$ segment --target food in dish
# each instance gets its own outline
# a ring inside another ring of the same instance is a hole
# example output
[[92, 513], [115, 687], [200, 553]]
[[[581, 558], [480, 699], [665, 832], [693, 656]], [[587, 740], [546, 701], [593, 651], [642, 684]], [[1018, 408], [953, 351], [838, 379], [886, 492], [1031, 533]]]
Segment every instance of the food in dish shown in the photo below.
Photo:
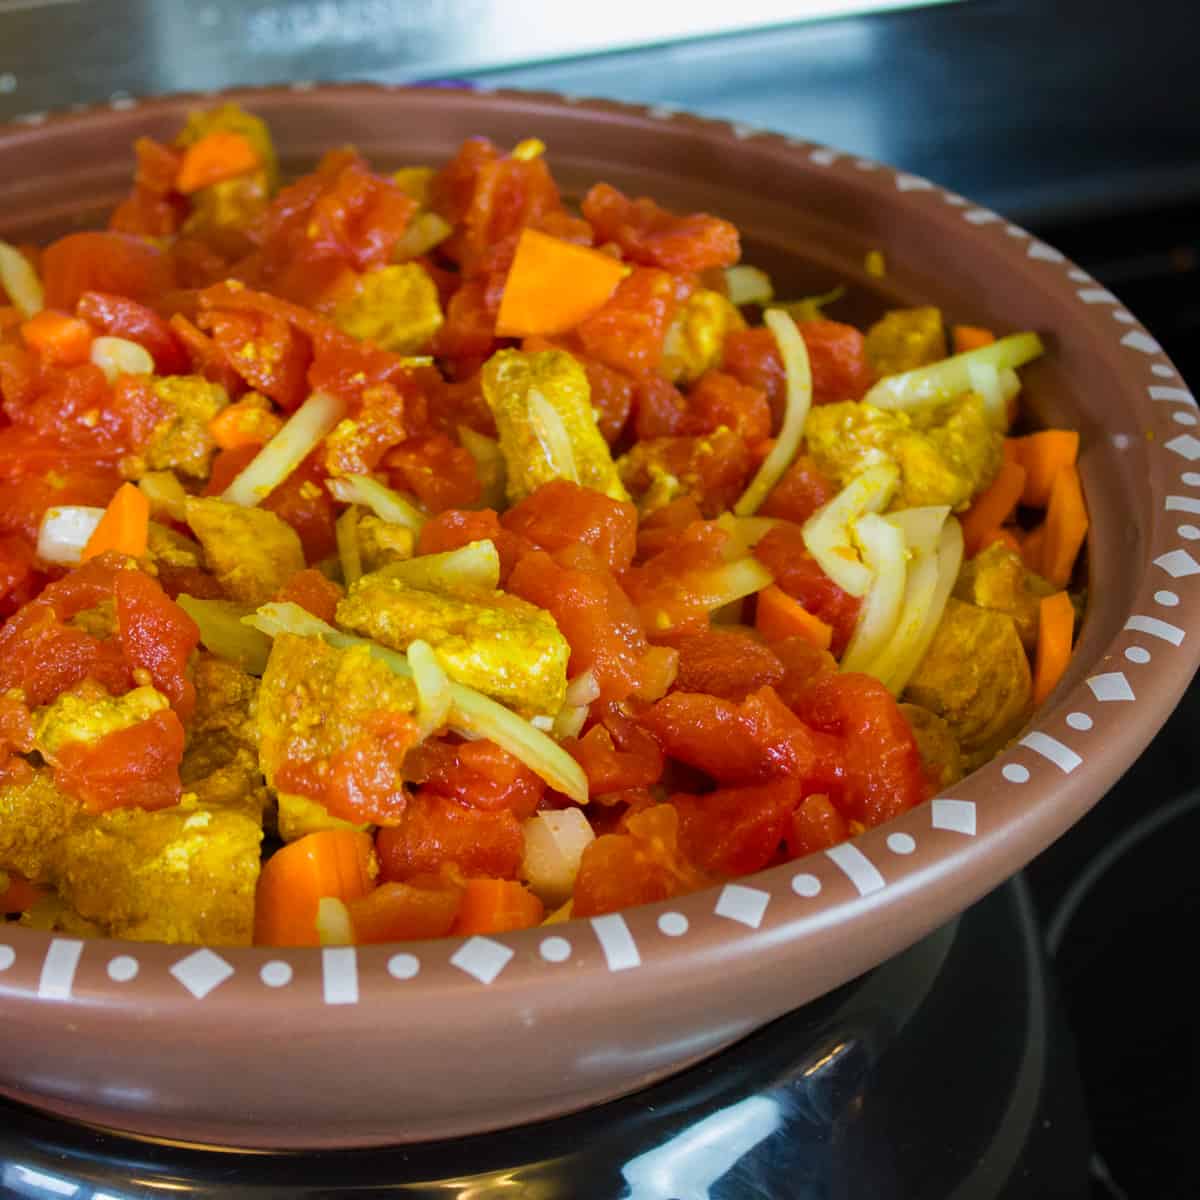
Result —
[[202, 943], [318, 944], [495, 932], [664, 898], [830, 846], [915, 806], [1006, 745], [1066, 669], [1080, 602], [1071, 586], [1087, 525], [1071, 430], [1014, 433], [1022, 367], [1043, 351], [1036, 334], [951, 325], [932, 307], [888, 312], [864, 330], [834, 319], [839, 295], [777, 300], [769, 276], [741, 263], [737, 229], [717, 216], [675, 214], [598, 182], [574, 210], [559, 197], [540, 141], [505, 151], [472, 138], [447, 165], [377, 173], [354, 150], [331, 150], [312, 173], [281, 187], [268, 131], [255, 117], [229, 105], [195, 115], [172, 145], [138, 141], [136, 183], [103, 232], [74, 233], [44, 248], [0, 244], [0, 552], [0, 723], [6, 756], [0, 798], [0, 897], [24, 923], [88, 934]]

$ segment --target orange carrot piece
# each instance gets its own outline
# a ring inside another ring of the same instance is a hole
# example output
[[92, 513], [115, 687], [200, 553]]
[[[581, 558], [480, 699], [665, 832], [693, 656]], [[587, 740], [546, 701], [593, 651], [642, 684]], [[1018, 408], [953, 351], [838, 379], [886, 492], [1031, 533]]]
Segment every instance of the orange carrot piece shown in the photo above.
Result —
[[260, 405], [241, 400], [226, 407], [209, 421], [208, 430], [219, 448], [225, 450], [234, 449], [248, 445], [266, 445], [282, 426], [282, 420], [274, 413]]
[[954, 354], [962, 353], [995, 343], [995, 335], [991, 330], [981, 327], [966, 325], [956, 325], [953, 329], [953, 344]]
[[833, 631], [831, 626], [805, 609], [800, 603], [773, 583], [758, 593], [755, 621], [755, 627], [767, 642], [777, 642], [793, 636], [800, 636], [821, 650], [828, 650], [831, 644]]
[[1000, 543], [1018, 555], [1022, 555], [1022, 546], [1012, 527], [1003, 526], [992, 530], [982, 538], [979, 547], [980, 551], [984, 550], [996, 543]]
[[531, 927], [540, 924], [544, 916], [543, 903], [521, 884], [513, 881], [489, 878], [475, 878], [467, 880], [458, 914], [451, 931], [455, 935], [488, 934]]
[[506, 280], [496, 322], [496, 333], [506, 338], [564, 333], [603, 307], [629, 270], [622, 262], [602, 252], [574, 244], [526, 227], [521, 233], [514, 258]]
[[245, 136], [231, 131], [216, 130], [201, 138], [185, 150], [175, 182], [176, 190], [189, 194], [204, 188], [247, 173], [259, 167], [261, 161], [258, 153]]
[[1069, 582], [1077, 557], [1085, 539], [1089, 524], [1078, 471], [1074, 464], [1059, 468], [1050, 496], [1045, 523], [1045, 538], [1040, 557], [1042, 566], [1041, 574], [1053, 585], [1062, 588]]
[[125, 483], [116, 492], [84, 548], [81, 557], [84, 561], [111, 550], [137, 558], [145, 555], [147, 549], [150, 508], [146, 495], [132, 483]]
[[1042, 704], [1060, 680], [1065, 671], [1071, 656], [1075, 616], [1074, 608], [1067, 592], [1062, 591], [1042, 598], [1039, 603], [1038, 635], [1033, 682], [1033, 701], [1036, 706]]
[[984, 538], [1002, 526], [1012, 514], [1023, 492], [1025, 481], [1025, 468], [1016, 463], [1004, 461], [992, 483], [976, 497], [971, 507], [962, 515], [961, 522], [966, 557], [973, 557], [982, 547]]
[[32, 883], [17, 874], [0, 872], [0, 882], [7, 875], [7, 887], [0, 886], [0, 915], [11, 915], [25, 912], [41, 899], [48, 894], [48, 890]]
[[1040, 575], [1043, 571], [1042, 558], [1044, 548], [1046, 529], [1044, 522], [1025, 534], [1020, 540], [1021, 554], [1027, 569]]
[[356, 944], [368, 944], [442, 937], [450, 933], [458, 914], [464, 889], [461, 883], [441, 876], [417, 876], [405, 882], [384, 882], [363, 896], [348, 903]]
[[62, 366], [71, 366], [86, 362], [89, 356], [93, 337], [92, 328], [83, 320], [55, 310], [45, 309], [23, 323], [20, 328], [22, 338], [28, 347], [37, 351], [45, 362]]
[[348, 904], [366, 895], [372, 887], [376, 866], [372, 839], [367, 833], [352, 829], [339, 828], [311, 833], [277, 850], [265, 863], [260, 874], [256, 895], [254, 944], [278, 946], [320, 944], [316, 923], [319, 903], [322, 898], [337, 898]]
[[1006, 453], [1026, 469], [1026, 480], [1021, 502], [1027, 506], [1043, 508], [1048, 504], [1055, 478], [1062, 467], [1074, 465], [1078, 459], [1079, 433], [1073, 430], [1050, 429], [1037, 432], [1023, 437], [1006, 439]]

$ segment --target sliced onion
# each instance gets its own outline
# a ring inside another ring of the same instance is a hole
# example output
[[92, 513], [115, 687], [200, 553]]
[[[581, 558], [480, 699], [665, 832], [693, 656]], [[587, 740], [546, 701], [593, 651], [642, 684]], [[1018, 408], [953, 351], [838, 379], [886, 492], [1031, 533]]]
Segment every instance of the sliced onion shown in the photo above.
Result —
[[706, 610], [711, 612], [756, 593], [774, 582], [774, 576], [766, 566], [753, 557], [745, 557], [715, 569], [688, 573], [680, 583], [680, 589], [691, 597], [695, 597]]
[[137, 485], [149, 502], [152, 516], [164, 516], [181, 523], [186, 523], [186, 503], [189, 495], [182, 484], [171, 470], [146, 472], [138, 481]]
[[972, 388], [971, 367], [982, 363], [1000, 371], [1019, 367], [1039, 357], [1044, 351], [1043, 343], [1035, 332], [1023, 332], [1002, 338], [991, 344], [949, 357], [941, 361], [881, 379], [863, 396], [864, 403], [883, 409], [910, 409], [941, 404], [953, 399]]
[[363, 573], [361, 551], [358, 538], [359, 509], [351, 504], [335, 522], [335, 538], [339, 561], [345, 586], [349, 588], [360, 579]]
[[738, 265], [725, 269], [724, 276], [727, 298], [734, 305], [738, 307], [749, 304], [765, 305], [770, 303], [774, 295], [774, 291], [769, 275], [760, 269], [749, 265]]
[[899, 483], [899, 470], [893, 463], [882, 463], [867, 468], [854, 477], [841, 491], [811, 516], [803, 525], [803, 538], [806, 546], [826, 575], [851, 596], [865, 596], [872, 582], [872, 571], [861, 561], [853, 539], [851, 524], [866, 513], [878, 513], [886, 507]]
[[0, 240], [0, 286], [25, 320], [33, 317], [44, 309], [44, 292], [38, 275], [28, 260], [17, 248], [6, 242]]
[[255, 506], [288, 478], [291, 474], [343, 417], [346, 411], [346, 401], [329, 393], [313, 392], [291, 416], [279, 431], [259, 452], [225, 490], [222, 499], [246, 507]]
[[950, 505], [931, 505], [903, 509], [886, 514], [885, 519], [899, 529], [904, 535], [907, 548], [912, 556], [935, 553], [946, 519], [950, 512]]
[[855, 629], [839, 664], [844, 671], [866, 671], [888, 644], [899, 621], [905, 594], [907, 571], [907, 550], [904, 535], [896, 525], [877, 515], [868, 513], [855, 521], [854, 532], [861, 549], [863, 562], [872, 572], [873, 579], [860, 610]]
[[782, 309], [769, 309], [764, 316], [764, 321], [774, 336], [783, 361], [786, 383], [786, 406], [782, 427], [771, 450], [733, 509], [736, 516], [749, 516], [756, 512], [792, 462], [801, 442], [812, 399], [812, 381], [810, 361], [805, 343], [793, 319]]
[[81, 560], [82, 552], [104, 513], [105, 509], [89, 506], [61, 506], [47, 509], [44, 514], [39, 529], [36, 549], [38, 556], [46, 562], [61, 565], [77, 565]]
[[993, 363], [976, 362], [968, 365], [968, 373], [971, 389], [982, 397], [989, 424], [998, 431], [1007, 431], [1009, 424], [1009, 404], [1020, 391], [1020, 378], [1010, 366], [999, 370]]
[[423, 737], [429, 736], [447, 724], [453, 701], [453, 694], [450, 681], [431, 646], [426, 641], [418, 640], [410, 644], [406, 653], [418, 695], [418, 723]]
[[177, 596], [177, 603], [189, 615], [199, 628], [201, 642], [210, 652], [239, 666], [249, 674], [259, 676], [265, 671], [271, 647], [270, 639], [258, 630], [247, 625], [243, 619], [252, 611], [227, 600], [197, 598], [186, 594]]
[[393, 261], [402, 262], [421, 257], [429, 252], [453, 232], [453, 226], [438, 214], [431, 211], [422, 211], [413, 217], [396, 243], [393, 252]]
[[350, 475], [326, 481], [328, 489], [335, 498], [347, 504], [359, 504], [370, 509], [381, 520], [406, 527], [418, 534], [428, 518], [414, 504], [399, 493], [366, 475]]
[[580, 482], [573, 445], [561, 415], [539, 389], [530, 388], [527, 395], [527, 405], [529, 425], [542, 450], [544, 456], [555, 476], [577, 484]]
[[[515, 756], [552, 787], [579, 803], [586, 803], [588, 798], [587, 779], [578, 763], [556, 742], [527, 721], [480, 693], [451, 681], [453, 702], [449, 726], [465, 737], [490, 739]], [[246, 619], [246, 623], [272, 637], [282, 633], [321, 638], [333, 646], [344, 649], [357, 645], [367, 645], [370, 654], [403, 678], [413, 678], [413, 670], [405, 655], [369, 640], [342, 633], [292, 602], [274, 602], [262, 606]]]
[[534, 893], [549, 907], [558, 906], [571, 896], [582, 856], [588, 845], [595, 840], [595, 834], [586, 816], [578, 807], [538, 813], [523, 823], [524, 849], [520, 875]]
[[728, 539], [722, 551], [728, 561], [748, 555], [752, 549], [769, 531], [780, 523], [779, 519], [766, 517], [748, 516], [740, 517], [726, 511], [716, 518], [716, 525], [728, 534]]
[[590, 707], [586, 705], [573, 706], [569, 705], [564, 705], [553, 719], [551, 731], [556, 738], [577, 737], [581, 733], [590, 712]]
[[912, 647], [924, 630], [940, 579], [939, 561], [936, 545], [932, 548], [916, 554], [909, 564], [903, 604], [899, 619], [888, 643], [867, 668], [868, 673], [873, 675], [898, 695], [900, 689], [895, 686], [898, 664], [907, 659]]
[[322, 897], [318, 902], [316, 918], [316, 928], [320, 946], [341, 946], [354, 944], [355, 939], [353, 925], [348, 907], [342, 899], [334, 897]]
[[927, 652], [942, 618], [947, 601], [957, 580], [963, 557], [963, 538], [960, 523], [952, 516], [946, 519], [937, 550], [937, 583], [932, 595], [920, 630], [906, 641], [904, 654], [898, 656], [894, 667], [889, 672], [888, 686], [897, 696], [902, 693]]
[[601, 691], [593, 670], [589, 667], [569, 682], [566, 690], [564, 703], [569, 706], [587, 705], [599, 698]]
[[100, 335], [93, 340], [90, 351], [90, 361], [102, 370], [110, 384], [122, 375], [153, 375], [155, 365], [152, 356], [142, 345], [124, 338]]
[[385, 565], [373, 574], [397, 580], [411, 587], [432, 591], [461, 590], [494, 590], [499, 586], [500, 560], [494, 543], [489, 539], [480, 539], [451, 551], [429, 554]]

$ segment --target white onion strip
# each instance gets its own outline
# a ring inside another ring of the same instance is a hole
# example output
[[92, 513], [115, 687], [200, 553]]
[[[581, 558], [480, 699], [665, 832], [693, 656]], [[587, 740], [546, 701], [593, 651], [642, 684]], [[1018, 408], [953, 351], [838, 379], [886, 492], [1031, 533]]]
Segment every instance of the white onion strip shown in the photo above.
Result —
[[335, 498], [344, 503], [361, 505], [368, 508], [383, 521], [408, 528], [414, 533], [419, 533], [427, 518], [414, 504], [399, 493], [367, 475], [350, 475], [326, 481], [328, 489]]
[[408, 646], [407, 656], [418, 695], [418, 724], [423, 738], [429, 736], [444, 726], [448, 721], [453, 701], [451, 683], [430, 644], [418, 639]]
[[499, 587], [500, 567], [499, 555], [491, 539], [480, 539], [453, 550], [423, 555], [385, 565], [374, 572], [375, 576], [398, 580], [407, 586], [427, 591], [481, 590], [492, 591]]
[[901, 695], [925, 656], [941, 621], [947, 601], [957, 580], [963, 557], [963, 538], [960, 523], [951, 515], [946, 521], [937, 548], [937, 583], [930, 600], [922, 627], [905, 645], [905, 652], [899, 656], [886, 682], [894, 694]]
[[811, 367], [806, 346], [794, 320], [782, 309], [769, 309], [764, 316], [764, 321], [774, 336], [783, 361], [786, 384], [786, 404], [783, 425], [771, 450], [732, 510], [738, 516], [749, 516], [754, 514], [786, 471], [798, 451], [812, 400], [812, 384]]
[[363, 573], [362, 558], [358, 536], [359, 509], [352, 505], [339, 516], [335, 523], [335, 538], [339, 561], [345, 586], [349, 588], [360, 579]]
[[6, 242], [0, 240], [0, 286], [24, 319], [30, 319], [44, 309], [44, 294], [42, 285], [34, 268], [17, 248]]
[[970, 390], [973, 385], [970, 369], [981, 364], [992, 367], [998, 371], [1017, 368], [1039, 357], [1045, 349], [1037, 333], [1023, 332], [1002, 338], [991, 344], [949, 357], [940, 361], [881, 379], [863, 396], [863, 402], [883, 409], [912, 409], [944, 403]]
[[81, 560], [82, 552], [104, 513], [105, 509], [89, 506], [60, 506], [49, 508], [45, 511], [39, 529], [36, 548], [37, 555], [45, 562], [61, 565], [77, 565]]
[[[451, 680], [452, 706], [449, 727], [467, 738], [488, 738], [519, 759], [552, 787], [581, 804], [588, 801], [588, 783], [582, 768], [560, 745], [529, 723], [490, 698]], [[366, 645], [371, 655], [402, 677], [413, 679], [413, 669], [406, 656], [372, 641], [343, 633], [289, 601], [265, 604], [245, 619], [247, 624], [272, 637], [282, 633], [321, 638], [334, 647], [345, 649], [358, 645]]]
[[542, 450], [544, 457], [556, 477], [578, 484], [580, 480], [573, 446], [561, 414], [539, 390], [530, 388], [527, 398], [527, 405], [529, 425]]
[[854, 632], [839, 665], [843, 671], [867, 671], [892, 638], [901, 614], [907, 579], [907, 549], [903, 532], [894, 524], [875, 514], [866, 514], [855, 522], [854, 529], [864, 563], [872, 571], [873, 579], [862, 605]]
[[865, 596], [874, 577], [871, 569], [862, 562], [855, 546], [851, 529], [852, 523], [866, 513], [878, 513], [888, 505], [899, 481], [899, 469], [892, 463], [881, 463], [865, 469], [856, 476], [836, 495], [808, 518], [803, 527], [803, 538], [806, 546], [824, 572], [843, 590], [855, 597]]
[[110, 384], [122, 375], [149, 375], [154, 373], [155, 363], [149, 352], [139, 343], [119, 337], [99, 336], [92, 341], [89, 360], [102, 371]]
[[727, 298], [734, 305], [738, 307], [749, 304], [765, 305], [770, 303], [774, 296], [774, 289], [769, 275], [761, 269], [748, 265], [740, 264], [725, 269], [724, 276]]
[[246, 507], [255, 506], [287, 479], [346, 413], [346, 402], [340, 398], [326, 392], [313, 392], [291, 416], [279, 431], [259, 452], [225, 490], [222, 499]]

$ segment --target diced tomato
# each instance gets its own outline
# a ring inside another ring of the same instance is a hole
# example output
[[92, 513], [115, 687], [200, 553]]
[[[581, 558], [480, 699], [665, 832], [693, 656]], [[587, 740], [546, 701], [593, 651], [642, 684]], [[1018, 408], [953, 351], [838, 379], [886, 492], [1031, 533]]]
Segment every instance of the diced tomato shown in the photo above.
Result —
[[[644, 561], [650, 559], [675, 545], [683, 532], [693, 525], [699, 526], [703, 524], [703, 516], [694, 497], [683, 496], [646, 515], [639, 528], [637, 558]], [[714, 559], [719, 558], [719, 552]]]
[[464, 890], [464, 884], [447, 873], [415, 876], [406, 883], [386, 882], [347, 904], [357, 944], [365, 944], [434, 938], [449, 935], [459, 910]]
[[638, 267], [620, 283], [612, 297], [600, 310], [577, 326], [576, 333], [586, 353], [603, 364], [636, 377], [656, 371], [662, 359], [664, 342], [670, 322], [694, 286], [690, 281], [650, 267]]
[[846, 840], [850, 835], [849, 823], [826, 794], [817, 793], [804, 798], [792, 814], [789, 826], [786, 832], [787, 847], [791, 857], [796, 858], [830, 848]]
[[842, 742], [844, 769], [839, 785], [826, 789], [843, 815], [871, 828], [925, 801], [933, 789], [923, 771], [913, 732], [888, 689], [872, 677], [854, 672], [822, 676], [796, 700], [795, 710], [804, 722]]
[[759, 687], [779, 685], [784, 676], [784, 667], [777, 655], [758, 638], [747, 630], [711, 628], [688, 632], [669, 641], [679, 653], [676, 689], [683, 692], [702, 692], [738, 701]]
[[106, 735], [93, 745], [80, 742], [69, 742], [59, 750], [55, 767], [55, 783], [64, 793], [78, 799], [89, 812], [103, 812], [118, 807], [135, 807], [150, 810], [171, 806], [179, 801], [181, 790], [178, 768], [183, 754], [185, 739], [184, 728], [174, 711], [162, 710], [136, 725]]
[[684, 433], [688, 422], [689, 402], [675, 385], [658, 375], [647, 375], [639, 378], [634, 388], [635, 414], [635, 432], [639, 441], [679, 436]]
[[453, 865], [467, 876], [485, 875], [496, 878], [515, 878], [523, 855], [524, 839], [520, 823], [511, 809], [484, 810], [420, 789], [411, 797], [401, 822], [393, 827], [380, 829], [376, 841], [383, 881], [404, 881], [416, 876], [435, 873], [445, 864]]
[[601, 182], [590, 189], [582, 204], [583, 214], [594, 229], [597, 242], [613, 242], [620, 246], [626, 258], [631, 261], [680, 273], [695, 273], [731, 265], [741, 256], [737, 228], [725, 220], [703, 214], [677, 216], [647, 198], [629, 199], [612, 186]]
[[825, 574], [807, 549], [800, 526], [785, 522], [771, 529], [755, 546], [754, 555], [774, 574], [776, 584], [785, 592], [800, 602], [804, 608], [831, 626], [834, 632], [831, 649], [836, 656], [840, 656], [853, 633], [862, 601], [845, 592]]
[[66, 236], [48, 246], [42, 255], [42, 276], [47, 307], [73, 311], [84, 291], [100, 291], [120, 295], [138, 302], [150, 302], [175, 285], [170, 257], [150, 241], [123, 233], [105, 232], [83, 232]]
[[583, 852], [573, 892], [573, 915], [577, 917], [595, 916], [638, 904], [655, 902], [702, 888], [709, 882], [708, 877], [687, 859], [679, 845], [679, 815], [671, 805], [659, 804], [640, 810], [627, 818], [624, 833], [603, 835], [588, 845]]
[[169, 318], [169, 326], [184, 347], [190, 361], [190, 370], [225, 388], [231, 399], [235, 399], [247, 389], [241, 376], [231, 367], [225, 354], [212, 339], [181, 314], [175, 314]]
[[393, 484], [405, 491], [411, 491], [431, 512], [467, 508], [480, 500], [481, 486], [474, 457], [463, 447], [443, 434], [433, 433], [426, 437], [407, 441], [392, 449], [383, 460]]
[[63, 465], [61, 469], [47, 468], [45, 474], [24, 477], [8, 473], [8, 464], [4, 462], [7, 451], [19, 439], [15, 437], [21, 430], [0, 430], [0, 535], [21, 535], [31, 547], [35, 544], [40, 524], [47, 509], [54, 506], [71, 505], [105, 507], [122, 480], [115, 469], [104, 465], [80, 466], [65, 452], [57, 451], [53, 443], [43, 443], [38, 450], [39, 456], [61, 454]]
[[705, 598], [689, 587], [689, 580], [721, 567], [724, 562], [722, 550], [728, 539], [727, 533], [712, 522], [696, 521], [680, 529], [675, 528], [667, 546], [640, 565], [636, 565], [622, 574], [620, 583], [636, 605], [644, 628], [658, 636], [668, 631], [708, 625], [708, 610]]
[[200, 631], [195, 622], [166, 594], [155, 580], [141, 571], [121, 570], [116, 573], [113, 591], [119, 635], [123, 652], [131, 669], [147, 670], [155, 687], [166, 696], [182, 719], [187, 721], [195, 705], [195, 689], [186, 672], [189, 656], [199, 643]]
[[813, 403], [820, 404], [860, 399], [876, 379], [867, 359], [863, 334], [854, 326], [831, 320], [817, 319], [800, 322], [798, 326], [808, 352], [813, 382]]
[[277, 599], [282, 602], [295, 603], [319, 619], [329, 623], [334, 622], [337, 606], [343, 595], [342, 589], [319, 570], [309, 568], [292, 575]]
[[830, 500], [838, 491], [837, 486], [822, 473], [810, 455], [799, 454], [759, 509], [759, 515], [782, 519], [801, 525], [819, 508]]
[[517, 561], [532, 548], [522, 537], [502, 527], [495, 511], [491, 509], [463, 510], [450, 508], [438, 513], [423, 525], [417, 543], [417, 554], [439, 553], [457, 549], [477, 540], [491, 540], [496, 547], [500, 560], [500, 580], [504, 585]]
[[585, 488], [566, 480], [555, 480], [545, 484], [505, 513], [501, 522], [503, 527], [539, 548], [552, 552], [575, 545], [588, 545], [611, 571], [620, 572], [632, 565], [637, 540], [637, 510], [631, 503], [614, 500], [593, 489]]
[[714, 433], [723, 426], [737, 434], [749, 445], [760, 443], [771, 436], [771, 411], [765, 393], [759, 389], [741, 382], [732, 375], [710, 369], [690, 389], [687, 399], [687, 416], [681, 432], [700, 435]]
[[837, 661], [829, 651], [820, 649], [804, 636], [793, 636], [771, 644], [771, 649], [783, 666], [785, 677], [776, 685], [776, 690], [783, 701], [790, 709], [798, 697], [822, 676], [836, 673], [838, 669]]
[[485, 739], [480, 741], [453, 743], [442, 740], [428, 740], [414, 750], [406, 764], [407, 775], [427, 793], [450, 797], [470, 806], [489, 811], [508, 808], [520, 821], [534, 814], [545, 791], [545, 783], [515, 757], [492, 742]]
[[739, 876], [763, 869], [774, 860], [786, 836], [791, 818], [803, 794], [803, 785], [800, 780], [788, 778], [757, 786], [719, 790], [702, 795], [673, 795], [669, 800], [679, 813], [681, 845], [689, 858], [704, 870], [716, 876]]
[[660, 475], [672, 476], [696, 500], [705, 516], [714, 517], [731, 508], [744, 490], [755, 464], [745, 440], [730, 428], [720, 428], [710, 434], [699, 436], [664, 437], [639, 442], [628, 457], [629, 468], [624, 474], [625, 483], [636, 496], [645, 493]]
[[307, 374], [312, 358], [312, 348], [308, 339], [283, 318], [242, 312], [205, 311], [199, 317], [201, 327], [209, 331], [218, 349], [223, 353], [228, 364], [249, 386], [269, 397], [287, 411], [295, 410], [308, 394]]
[[87, 321], [99, 334], [118, 337], [138, 343], [148, 351], [154, 360], [156, 372], [161, 375], [187, 374], [190, 366], [189, 354], [179, 336], [159, 314], [146, 306], [121, 295], [92, 290], [82, 293], [76, 306], [77, 315]]
[[563, 744], [582, 766], [588, 778], [590, 794], [597, 795], [651, 787], [659, 781], [664, 765], [662, 753], [655, 739], [616, 704], [597, 703], [596, 723], [579, 739], [564, 739]]
[[[27, 541], [13, 536], [0, 536], [0, 620], [9, 617], [19, 608], [34, 597], [45, 580], [38, 568], [35, 554]], [[0, 482], [0, 495], [4, 485]]]
[[487, 358], [499, 344], [495, 334], [496, 308], [489, 302], [485, 280], [468, 280], [454, 292], [445, 310], [443, 325], [439, 328], [433, 340], [433, 352], [440, 357], [474, 360]]

